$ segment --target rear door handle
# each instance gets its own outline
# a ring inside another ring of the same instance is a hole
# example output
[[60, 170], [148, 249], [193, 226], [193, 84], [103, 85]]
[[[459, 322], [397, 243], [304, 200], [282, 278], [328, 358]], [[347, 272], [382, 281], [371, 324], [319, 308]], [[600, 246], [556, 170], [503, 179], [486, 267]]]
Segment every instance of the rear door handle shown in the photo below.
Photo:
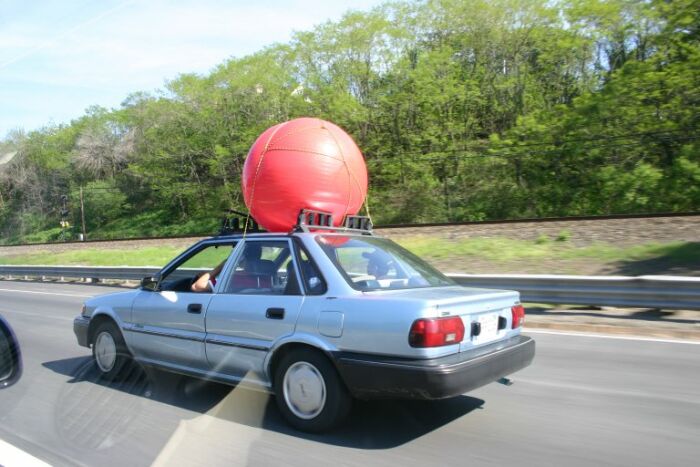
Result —
[[187, 306], [187, 312], [197, 314], [201, 313], [202, 309], [202, 305], [197, 303], [192, 303]]
[[283, 308], [268, 308], [266, 311], [266, 318], [271, 319], [278, 319], [280, 320], [284, 318], [285, 309]]

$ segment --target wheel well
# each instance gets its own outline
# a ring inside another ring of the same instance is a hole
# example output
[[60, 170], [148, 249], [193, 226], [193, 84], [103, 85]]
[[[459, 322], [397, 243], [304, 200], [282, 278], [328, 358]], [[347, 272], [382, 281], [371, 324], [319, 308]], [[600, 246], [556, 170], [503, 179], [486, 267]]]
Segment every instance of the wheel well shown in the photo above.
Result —
[[115, 320], [111, 317], [104, 314], [100, 314], [90, 320], [90, 323], [88, 329], [88, 344], [92, 345], [95, 330], [104, 322], [110, 322], [117, 326]]
[[274, 352], [269, 364], [269, 371], [270, 383], [274, 386], [274, 379], [277, 367], [277, 366], [284, 356], [298, 349], [309, 349], [317, 352], [329, 359], [335, 368], [335, 364], [329, 356], [327, 352], [315, 346], [303, 343], [293, 342], [283, 345]]

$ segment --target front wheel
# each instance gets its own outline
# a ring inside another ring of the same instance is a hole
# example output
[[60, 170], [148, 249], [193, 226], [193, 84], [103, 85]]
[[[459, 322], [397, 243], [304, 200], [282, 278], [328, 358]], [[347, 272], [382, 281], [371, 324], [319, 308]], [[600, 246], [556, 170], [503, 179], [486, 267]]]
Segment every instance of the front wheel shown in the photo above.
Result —
[[92, 347], [93, 360], [102, 377], [110, 381], [115, 380], [122, 376], [131, 362], [131, 359], [122, 336], [118, 328], [112, 322], [104, 322], [95, 330]]
[[274, 379], [274, 387], [277, 404], [284, 417], [291, 425], [300, 430], [310, 432], [320, 432], [329, 430], [343, 421], [349, 412], [351, 405], [351, 398], [333, 366], [325, 356], [319, 352], [311, 349], [298, 349], [284, 356], [277, 367]]

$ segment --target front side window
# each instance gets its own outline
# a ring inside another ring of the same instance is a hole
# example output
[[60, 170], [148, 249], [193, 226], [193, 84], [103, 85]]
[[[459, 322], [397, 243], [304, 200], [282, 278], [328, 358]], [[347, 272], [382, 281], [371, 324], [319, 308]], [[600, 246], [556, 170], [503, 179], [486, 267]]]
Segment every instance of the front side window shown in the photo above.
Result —
[[[160, 290], [171, 291], [189, 292], [193, 291], [191, 286], [204, 274], [210, 274], [206, 281], [212, 285], [216, 284], [218, 278], [218, 274], [235, 247], [235, 243], [219, 244], [206, 246], [187, 258], [161, 278], [160, 286]], [[211, 287], [208, 287], [205, 291], [211, 292]]]
[[371, 237], [351, 237], [331, 235], [317, 236], [317, 242], [353, 288], [364, 291], [386, 289], [400, 289], [456, 285], [452, 281], [427, 263], [390, 240]]
[[242, 253], [236, 261], [223, 293], [244, 294], [300, 295], [300, 290], [288, 240], [255, 241], [251, 240], [245, 243]]

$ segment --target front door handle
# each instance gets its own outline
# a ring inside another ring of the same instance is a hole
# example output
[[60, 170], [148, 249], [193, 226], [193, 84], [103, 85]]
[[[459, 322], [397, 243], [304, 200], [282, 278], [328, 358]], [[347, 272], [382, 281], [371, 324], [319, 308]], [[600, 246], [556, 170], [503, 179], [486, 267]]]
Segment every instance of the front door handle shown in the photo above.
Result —
[[202, 305], [197, 303], [192, 303], [187, 306], [187, 312], [197, 314], [201, 313], [202, 309]]
[[271, 319], [276, 319], [280, 320], [284, 318], [285, 309], [283, 308], [268, 308], [266, 311], [266, 318]]

